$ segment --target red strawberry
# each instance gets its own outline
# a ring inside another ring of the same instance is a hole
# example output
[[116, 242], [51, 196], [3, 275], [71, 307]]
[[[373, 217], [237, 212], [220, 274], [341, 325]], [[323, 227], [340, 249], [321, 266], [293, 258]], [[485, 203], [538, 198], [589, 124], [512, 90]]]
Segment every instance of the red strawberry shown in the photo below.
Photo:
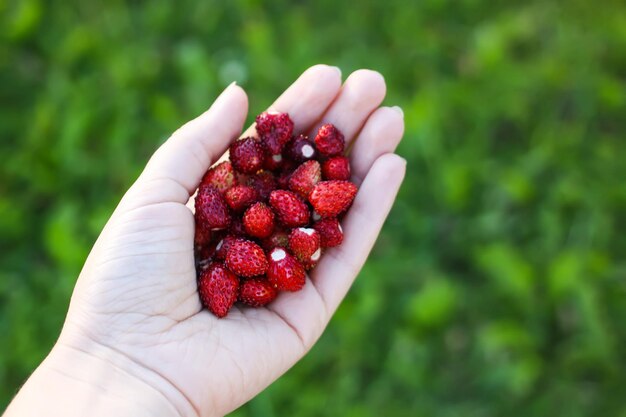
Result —
[[301, 228], [294, 228], [289, 235], [289, 249], [300, 262], [305, 262], [309, 261], [314, 253], [320, 249], [320, 236], [316, 229], [299, 227]]
[[223, 261], [226, 259], [226, 255], [231, 246], [233, 242], [237, 241], [238, 238], [232, 235], [227, 235], [216, 244], [214, 257], [218, 260]]
[[275, 190], [270, 195], [269, 202], [271, 206], [275, 211], [280, 221], [287, 227], [296, 227], [306, 225], [309, 221], [310, 214], [307, 205], [302, 201], [298, 197], [295, 193], [283, 190]]
[[325, 156], [332, 156], [341, 154], [344, 149], [345, 142], [343, 134], [332, 124], [328, 123], [320, 127], [315, 138], [315, 145], [320, 153]]
[[231, 225], [229, 229], [229, 233], [235, 236], [245, 236], [247, 233], [244, 226], [242, 218], [238, 217], [234, 217], [232, 221]]
[[234, 168], [241, 173], [251, 174], [255, 173], [262, 168], [266, 153], [263, 144], [255, 138], [250, 137], [234, 141], [230, 147], [230, 159]]
[[315, 267], [321, 256], [322, 251], [321, 248], [317, 248], [319, 249], [313, 253], [309, 259], [302, 261], [301, 262], [306, 271], [310, 270], [314, 267]]
[[268, 153], [264, 159], [263, 168], [264, 169], [271, 171], [277, 171], [283, 166], [284, 160], [283, 156], [280, 154], [272, 154]]
[[201, 224], [198, 220], [195, 224], [194, 245], [198, 247], [204, 246], [208, 244], [211, 240], [211, 231], [206, 226], [206, 224]]
[[199, 223], [199, 227], [214, 230], [224, 229], [230, 224], [231, 218], [228, 207], [222, 195], [217, 188], [210, 186], [204, 186], [199, 189], [195, 199], [196, 222]]
[[336, 218], [325, 218], [327, 219], [322, 219], [315, 223], [312, 227], [319, 233], [320, 237], [320, 241], [321, 247], [325, 248], [338, 246], [342, 243], [343, 239], [343, 231], [339, 222]]
[[316, 151], [314, 146], [312, 142], [304, 135], [299, 135], [286, 145], [286, 154], [290, 159], [298, 162], [302, 162], [316, 158]]
[[198, 289], [201, 301], [215, 315], [220, 318], [226, 315], [237, 299], [239, 284], [239, 280], [236, 275], [227, 269], [220, 263], [212, 263], [200, 276], [198, 283]]
[[273, 231], [275, 223], [274, 219], [275, 216], [272, 210], [265, 204], [261, 202], [257, 202], [247, 209], [243, 217], [244, 228], [249, 235], [258, 238], [265, 238], [271, 235]]
[[319, 162], [312, 160], [304, 163], [297, 168], [291, 175], [289, 181], [289, 189], [306, 199], [313, 190], [315, 186], [321, 179], [321, 168]]
[[336, 156], [330, 158], [323, 163], [321, 168], [323, 177], [326, 180], [349, 180], [351, 175], [350, 163], [348, 158], [344, 156]]
[[249, 186], [245, 185], [236, 185], [231, 188], [227, 190], [224, 195], [226, 202], [229, 206], [233, 210], [238, 212], [243, 210], [259, 199], [259, 195], [257, 191], [253, 188]]
[[275, 179], [272, 173], [268, 171], [262, 171], [257, 174], [249, 176], [245, 179], [246, 184], [255, 189], [263, 200], [267, 200], [269, 197], [271, 192], [277, 188], [277, 184]]
[[262, 247], [268, 251], [273, 249], [276, 247], [282, 247], [287, 248], [289, 243], [289, 235], [286, 231], [278, 229], [273, 232], [268, 238], [262, 240]]
[[276, 113], [264, 112], [256, 117], [256, 129], [259, 136], [266, 146], [269, 151], [273, 154], [279, 154], [284, 146], [290, 139], [293, 132], [294, 126], [293, 122], [287, 113]]
[[244, 303], [251, 306], [256, 307], [264, 306], [275, 299], [278, 293], [276, 289], [265, 279], [252, 278], [246, 280], [241, 283], [239, 291], [239, 300]]
[[335, 217], [349, 207], [355, 197], [357, 190], [357, 186], [348, 181], [322, 181], [317, 184], [309, 196], [309, 200], [316, 212], [323, 217]]
[[210, 186], [217, 188], [221, 192], [223, 192], [236, 184], [236, 180], [232, 166], [229, 161], [225, 161], [216, 165], [209, 169], [202, 178], [199, 188]]
[[302, 265], [291, 255], [284, 248], [275, 248], [270, 253], [268, 257], [269, 265], [267, 272], [267, 277], [270, 283], [277, 289], [285, 291], [298, 291], [305, 285], [305, 271]]
[[232, 242], [226, 254], [226, 265], [231, 271], [240, 276], [245, 277], [250, 277], [264, 274], [268, 267], [268, 263], [262, 248], [255, 243], [251, 241], [243, 239], [238, 239]]

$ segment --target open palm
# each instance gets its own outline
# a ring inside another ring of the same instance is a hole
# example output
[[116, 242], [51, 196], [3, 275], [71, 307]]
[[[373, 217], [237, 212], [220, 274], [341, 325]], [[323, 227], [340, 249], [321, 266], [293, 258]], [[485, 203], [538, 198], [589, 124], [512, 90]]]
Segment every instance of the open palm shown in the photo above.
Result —
[[343, 222], [345, 237], [343, 245], [327, 250], [302, 291], [282, 294], [266, 308], [234, 307], [226, 318], [219, 319], [201, 307], [197, 293], [193, 249], [194, 220], [188, 203], [205, 171], [221, 156], [232, 141], [240, 136], [247, 113], [247, 97], [240, 87], [233, 85], [226, 89], [207, 112], [183, 126], [155, 153], [140, 177], [123, 198], [95, 245], [79, 278], [59, 345], [113, 360], [129, 374], [153, 384], [180, 415], [222, 415], [243, 404], [281, 375], [306, 353], [319, 337], [362, 266], [390, 209], [404, 174], [404, 160], [393, 153], [403, 134], [403, 113], [397, 108], [379, 107], [385, 95], [384, 79], [377, 73], [367, 70], [356, 71], [341, 85], [341, 73], [335, 68], [319, 65], [309, 69], [274, 102], [270, 109], [288, 113], [295, 122], [295, 132], [309, 132], [323, 122], [334, 122], [352, 145], [350, 154], [354, 181], [360, 188], [354, 204]]

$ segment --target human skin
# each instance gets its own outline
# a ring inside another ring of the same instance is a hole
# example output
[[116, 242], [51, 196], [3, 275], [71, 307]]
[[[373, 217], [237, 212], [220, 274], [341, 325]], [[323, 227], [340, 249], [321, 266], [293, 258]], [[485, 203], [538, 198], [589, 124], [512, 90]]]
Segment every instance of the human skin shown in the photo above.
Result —
[[193, 250], [194, 220], [190, 202], [204, 172], [223, 155], [229, 144], [238, 137], [253, 133], [253, 127], [241, 134], [249, 105], [244, 89], [231, 84], [205, 113], [181, 127], [155, 152], [143, 172], [121, 200], [95, 244], [78, 279], [60, 337], [48, 356], [29, 378], [7, 409], [5, 416], [207, 416], [225, 415], [254, 397], [302, 358], [319, 338], [367, 258], [404, 178], [405, 161], [393, 153], [404, 132], [403, 112], [398, 107], [380, 107], [386, 92], [383, 76], [371, 70], [357, 70], [343, 84], [339, 69], [319, 64], [306, 70], [269, 108], [290, 114], [297, 132], [312, 132], [323, 123], [335, 123], [351, 145], [352, 178], [360, 190], [342, 225], [345, 235], [343, 245], [327, 250], [299, 293], [282, 293], [267, 308], [234, 307], [225, 318], [219, 319], [201, 307], [197, 292]]

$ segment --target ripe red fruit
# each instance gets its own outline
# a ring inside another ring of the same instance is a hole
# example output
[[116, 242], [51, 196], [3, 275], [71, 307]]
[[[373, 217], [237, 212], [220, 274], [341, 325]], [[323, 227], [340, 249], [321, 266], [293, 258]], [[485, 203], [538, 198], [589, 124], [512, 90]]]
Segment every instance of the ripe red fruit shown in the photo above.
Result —
[[244, 281], [241, 283], [239, 291], [239, 300], [244, 303], [251, 306], [256, 307], [264, 306], [275, 299], [278, 293], [276, 289], [265, 279], [252, 278]]
[[199, 188], [198, 192], [195, 199], [195, 219], [200, 228], [215, 230], [223, 229], [229, 226], [231, 219], [228, 207], [222, 195], [217, 188], [210, 186], [204, 186]]
[[226, 253], [226, 266], [234, 273], [242, 277], [249, 277], [261, 275], [266, 272], [268, 265], [263, 249], [255, 243], [251, 241], [243, 239], [238, 239], [231, 243]]
[[290, 159], [297, 162], [303, 162], [309, 160], [314, 159], [317, 155], [314, 145], [305, 135], [299, 135], [290, 142], [285, 146], [286, 150], [286, 156]]
[[269, 254], [268, 258], [269, 266], [267, 272], [267, 277], [270, 283], [277, 289], [285, 291], [298, 291], [305, 285], [305, 271], [302, 265], [290, 254], [284, 248], [274, 248]]
[[292, 135], [294, 127], [293, 121], [292, 121], [287, 113], [276, 113], [264, 112], [256, 117], [256, 129], [260, 138], [264, 143], [271, 154], [279, 154], [282, 150], [284, 146], [290, 139]]
[[325, 248], [338, 246], [342, 243], [343, 239], [343, 231], [339, 222], [336, 218], [326, 218], [320, 220], [313, 225], [313, 228], [319, 233], [320, 237], [320, 241], [321, 247]]
[[275, 190], [270, 195], [269, 201], [270, 205], [275, 211], [281, 223], [288, 227], [296, 227], [306, 225], [309, 221], [310, 215], [309, 210], [306, 204], [298, 198], [296, 194], [292, 192], [283, 190]]
[[324, 180], [349, 180], [351, 175], [350, 163], [348, 158], [344, 156], [336, 156], [328, 159], [329, 160], [324, 161], [321, 167], [322, 173]]
[[306, 199], [313, 190], [315, 186], [321, 179], [321, 168], [319, 162], [312, 160], [300, 165], [291, 175], [289, 179], [289, 189]]
[[236, 180], [234, 171], [232, 165], [229, 161], [225, 161], [212, 167], [206, 172], [201, 181], [199, 188], [210, 186], [217, 188], [221, 192], [223, 192], [236, 184]]
[[239, 286], [239, 280], [236, 275], [227, 269], [220, 263], [212, 263], [207, 269], [202, 272], [198, 281], [198, 289], [201, 301], [215, 315], [220, 318], [225, 316], [237, 299]]
[[261, 202], [257, 202], [247, 209], [243, 217], [244, 228], [249, 235], [258, 238], [266, 238], [272, 234], [275, 224], [275, 216], [272, 210], [265, 204]]
[[272, 173], [268, 171], [261, 171], [254, 175], [250, 175], [245, 178], [245, 183], [249, 186], [254, 188], [258, 193], [261, 199], [266, 200], [268, 199], [272, 191], [273, 191], [277, 188], [277, 184], [275, 179]]
[[195, 224], [194, 245], [197, 247], [201, 247], [206, 245], [210, 243], [211, 239], [211, 233], [210, 229], [206, 227], [206, 224], [202, 224], [198, 221], [196, 221]]
[[320, 127], [315, 138], [315, 145], [320, 153], [325, 156], [333, 156], [341, 154], [344, 150], [345, 141], [343, 135], [334, 125], [329, 123]]
[[226, 202], [232, 210], [239, 212], [245, 209], [258, 200], [260, 197], [257, 191], [252, 187], [245, 185], [236, 185], [224, 192], [224, 197]]
[[272, 154], [268, 153], [265, 158], [263, 165], [263, 169], [271, 171], [276, 171], [280, 169], [283, 165], [285, 160], [281, 154]]
[[301, 227], [299, 228], [294, 228], [289, 235], [289, 248], [292, 254], [302, 263], [310, 261], [314, 253], [320, 249], [320, 234], [314, 229]]
[[348, 181], [332, 181], [322, 181], [317, 184], [309, 196], [309, 200], [315, 211], [322, 217], [335, 217], [341, 213], [350, 206], [357, 192], [357, 186]]
[[249, 174], [255, 173], [262, 168], [266, 153], [264, 146], [258, 139], [249, 137], [233, 142], [230, 147], [230, 160], [234, 169], [242, 173]]
[[316, 266], [321, 256], [322, 252], [321, 248], [317, 248], [319, 249], [313, 253], [310, 258], [303, 261], [301, 261], [301, 263], [305, 269], [306, 271], [310, 270]]
[[287, 248], [289, 243], [289, 235], [286, 231], [278, 229], [273, 232], [268, 238], [262, 240], [261, 244], [264, 249], [268, 251], [272, 250], [276, 247], [280, 247]]
[[215, 248], [214, 258], [217, 260], [223, 261], [226, 259], [226, 255], [229, 249], [233, 242], [237, 241], [238, 238], [232, 235], [227, 235], [222, 239], [218, 242]]

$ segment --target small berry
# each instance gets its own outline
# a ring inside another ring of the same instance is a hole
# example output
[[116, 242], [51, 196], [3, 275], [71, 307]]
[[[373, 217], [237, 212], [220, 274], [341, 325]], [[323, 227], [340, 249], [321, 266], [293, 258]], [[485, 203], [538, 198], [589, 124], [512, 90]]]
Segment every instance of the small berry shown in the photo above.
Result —
[[231, 235], [227, 235], [218, 242], [215, 248], [215, 252], [214, 256], [216, 260], [224, 261], [226, 259], [226, 255], [230, 248], [233, 242], [237, 241], [238, 237]]
[[299, 227], [301, 228], [294, 228], [289, 235], [289, 248], [292, 254], [301, 262], [306, 262], [310, 260], [313, 254], [320, 249], [320, 236], [316, 229]]
[[348, 181], [320, 181], [315, 187], [309, 196], [309, 200], [316, 212], [323, 217], [335, 217], [348, 208], [356, 195], [357, 189], [356, 185]]
[[283, 190], [275, 190], [270, 195], [269, 201], [270, 205], [275, 211], [281, 223], [288, 227], [296, 227], [306, 225], [309, 221], [310, 215], [309, 210], [306, 204], [298, 198], [296, 194], [292, 192]]
[[286, 145], [286, 150], [287, 156], [292, 160], [299, 162], [303, 162], [309, 160], [314, 159], [317, 155], [314, 145], [305, 135], [299, 135]]
[[283, 291], [298, 291], [304, 286], [306, 278], [305, 271], [302, 265], [290, 254], [284, 248], [275, 248], [270, 253], [268, 257], [269, 266], [267, 270], [267, 277], [270, 283], [276, 288]]
[[255, 243], [251, 241], [243, 239], [238, 239], [231, 243], [226, 254], [226, 266], [234, 273], [242, 277], [251, 277], [264, 274], [266, 272], [268, 265], [263, 249]]
[[279, 154], [284, 146], [290, 139], [294, 128], [294, 124], [287, 113], [276, 113], [264, 112], [256, 117], [256, 129], [259, 136], [266, 146], [269, 151], [273, 154]]
[[272, 173], [268, 171], [262, 171], [254, 175], [248, 176], [246, 179], [246, 184], [254, 188], [258, 193], [261, 199], [266, 200], [268, 199], [272, 191], [273, 191], [277, 188], [277, 184], [275, 179]]
[[248, 279], [242, 282], [239, 289], [239, 300], [245, 304], [255, 307], [260, 307], [265, 305], [274, 300], [279, 292], [265, 279], [251, 278], [253, 279]]
[[334, 125], [329, 123], [320, 127], [315, 138], [315, 145], [320, 153], [325, 156], [333, 156], [341, 154], [344, 150], [345, 141], [343, 135]]
[[263, 169], [271, 171], [276, 171], [280, 169], [283, 165], [285, 160], [281, 154], [272, 154], [268, 153], [265, 158], [263, 165]]
[[313, 190], [315, 186], [321, 179], [321, 168], [318, 161], [312, 160], [313, 161], [308, 161], [299, 166], [291, 175], [289, 181], [289, 189], [298, 194], [305, 199], [306, 199]]
[[310, 270], [316, 266], [321, 256], [322, 251], [321, 248], [317, 248], [319, 249], [313, 253], [310, 258], [303, 261], [301, 261], [301, 263], [305, 269], [306, 271]]
[[225, 191], [236, 184], [235, 174], [232, 166], [229, 161], [225, 161], [212, 167], [206, 172], [201, 181], [199, 188], [211, 186], [215, 187], [221, 192]]
[[208, 244], [211, 240], [212, 235], [210, 229], [206, 227], [206, 224], [202, 224], [196, 220], [195, 224], [194, 245], [197, 247], [202, 247]]
[[246, 235], [246, 231], [241, 217], [234, 217], [228, 230], [232, 235], [237, 236], [244, 236]]
[[258, 238], [265, 238], [271, 235], [273, 231], [275, 223], [274, 219], [275, 216], [272, 210], [265, 204], [261, 202], [257, 202], [247, 209], [243, 217], [244, 228], [249, 235]]
[[268, 238], [262, 240], [261, 244], [264, 249], [268, 251], [272, 250], [276, 247], [280, 247], [287, 248], [289, 244], [289, 235], [286, 231], [278, 229], [273, 232]]
[[239, 280], [236, 275], [227, 269], [220, 263], [212, 263], [206, 270], [201, 273], [198, 283], [198, 289], [201, 301], [215, 315], [220, 318], [226, 315], [237, 299], [239, 286]]
[[257, 191], [252, 187], [245, 185], [236, 185], [231, 188], [227, 190], [224, 195], [226, 202], [232, 210], [238, 212], [242, 211], [248, 207], [259, 199], [259, 195]]
[[213, 230], [223, 229], [229, 226], [231, 219], [228, 207], [222, 195], [217, 188], [210, 186], [204, 186], [199, 189], [195, 199], [195, 213], [196, 222], [199, 223], [201, 228], [207, 228]]
[[327, 219], [322, 219], [316, 222], [312, 227], [319, 233], [320, 237], [320, 241], [321, 247], [325, 248], [338, 246], [342, 243], [343, 239], [343, 231], [339, 222], [336, 218], [325, 218]]
[[230, 147], [230, 158], [233, 168], [241, 173], [250, 174], [255, 173], [262, 168], [266, 153], [263, 144], [255, 138], [250, 137], [234, 141]]
[[324, 161], [321, 167], [322, 173], [324, 180], [349, 180], [351, 175], [350, 163], [348, 158], [344, 156], [336, 156], [328, 159], [329, 160]]

